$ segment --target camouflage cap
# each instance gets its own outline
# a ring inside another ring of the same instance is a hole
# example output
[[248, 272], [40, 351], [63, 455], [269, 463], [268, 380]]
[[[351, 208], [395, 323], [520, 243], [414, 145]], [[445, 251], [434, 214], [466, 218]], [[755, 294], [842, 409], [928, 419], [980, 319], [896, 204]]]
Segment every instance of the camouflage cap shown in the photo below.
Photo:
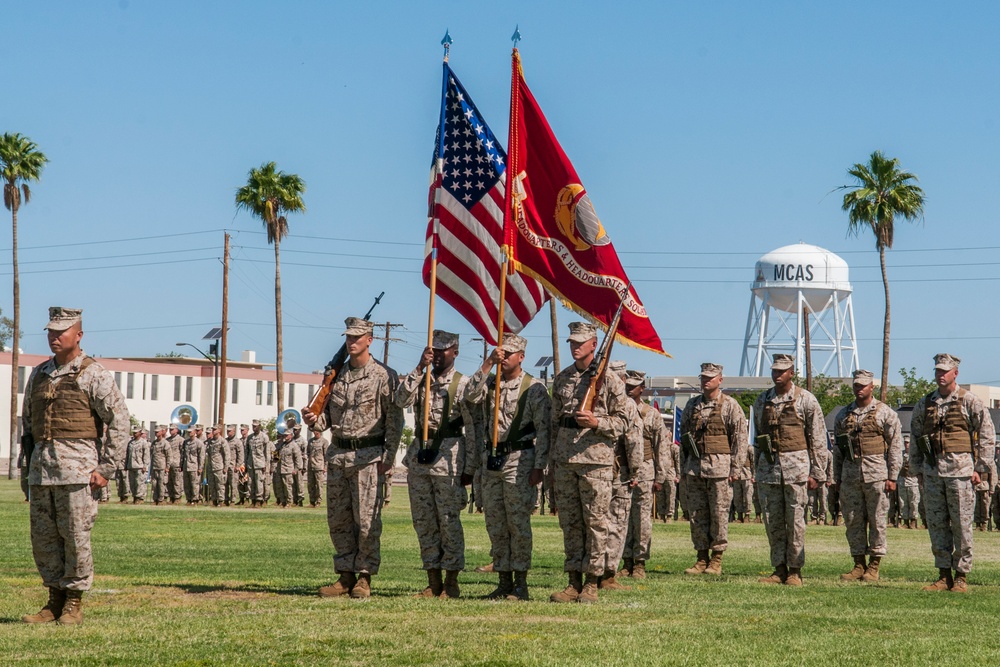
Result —
[[627, 386], [633, 386], [645, 385], [646, 372], [634, 370], [626, 370], [624, 381]]
[[196, 424], [192, 427], [194, 430], [198, 430], [202, 431], [204, 430], [204, 426], [201, 424]]
[[253, 419], [250, 423], [254, 426], [259, 426], [261, 425], [261, 421], [258, 419]]
[[237, 425], [235, 424], [227, 424], [226, 427], [227, 430], [234, 430], [234, 432], [237, 428]]
[[174, 423], [170, 423], [169, 425], [164, 425], [169, 429], [177, 430], [179, 431], [180, 430], [178, 425]]
[[249, 429], [249, 425], [245, 423], [241, 423], [239, 426], [240, 429]]
[[432, 337], [432, 348], [436, 350], [445, 350], [454, 347], [457, 349], [459, 345], [459, 335], [457, 334], [441, 330], [434, 330]]
[[611, 372], [616, 374], [619, 378], [624, 379], [626, 372], [627, 365], [625, 361], [618, 360], [614, 360], [609, 362], [607, 366], [607, 370]]
[[373, 331], [373, 323], [364, 319], [355, 317], [349, 317], [345, 319], [346, 328], [342, 335], [362, 336], [360, 335], [372, 335]]
[[54, 306], [49, 308], [49, 321], [43, 330], [49, 330], [62, 331], [67, 329], [75, 324], [82, 323], [82, 309], [74, 309]]
[[597, 331], [595, 326], [589, 323], [583, 322], [573, 322], [569, 324], [570, 334], [567, 340], [570, 342], [576, 342], [580, 343], [585, 342], [597, 337]]
[[165, 431], [168, 429], [168, 425], [163, 423], [159, 424], [157, 424], [155, 429], [157, 432], [161, 431]]
[[131, 433], [135, 434], [136, 433], [140, 433], [142, 429], [138, 426], [133, 426], [131, 429]]
[[717, 377], [723, 374], [723, 367], [722, 365], [710, 362], [706, 362], [701, 364], [699, 376], [710, 377]]
[[527, 340], [519, 335], [511, 334], [505, 334], [503, 340], [501, 347], [505, 352], [510, 353], [524, 352], [526, 348]]
[[793, 368], [795, 364], [793, 356], [788, 354], [774, 354], [771, 369], [774, 370], [785, 370]]
[[941, 370], [948, 371], [958, 367], [962, 359], [946, 353], [936, 354], [934, 358], [935, 364], [935, 370]]
[[860, 385], [869, 385], [873, 384], [874, 380], [873, 372], [868, 370], [858, 369], [853, 372], [853, 384]]
[[302, 428], [302, 425], [297, 423], [295, 425], [294, 423], [293, 430], [296, 432], [300, 432]]

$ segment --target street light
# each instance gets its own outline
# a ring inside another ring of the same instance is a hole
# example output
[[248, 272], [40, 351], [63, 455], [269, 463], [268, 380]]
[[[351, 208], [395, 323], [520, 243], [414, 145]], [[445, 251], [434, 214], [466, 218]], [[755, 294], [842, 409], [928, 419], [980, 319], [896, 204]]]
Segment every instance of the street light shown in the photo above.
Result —
[[219, 369], [218, 358], [218, 350], [217, 343], [210, 343], [209, 350], [214, 356], [210, 356], [193, 344], [182, 342], [178, 342], [175, 346], [187, 346], [191, 347], [197, 351], [206, 359], [212, 363], [213, 367], [213, 419], [212, 424], [215, 425], [218, 420], [218, 373]]

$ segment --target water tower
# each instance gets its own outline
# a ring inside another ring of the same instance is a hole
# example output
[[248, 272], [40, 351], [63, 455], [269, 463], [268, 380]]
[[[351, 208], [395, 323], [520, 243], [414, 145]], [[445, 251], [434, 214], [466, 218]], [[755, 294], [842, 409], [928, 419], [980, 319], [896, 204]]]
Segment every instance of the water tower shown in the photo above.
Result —
[[778, 353], [794, 354], [798, 373], [805, 377], [806, 347], [808, 341], [812, 365], [815, 372], [844, 378], [859, 368], [851, 288], [847, 263], [834, 253], [813, 245], [800, 243], [782, 247], [765, 254], [756, 263], [740, 375], [760, 376], [769, 375], [771, 354]]

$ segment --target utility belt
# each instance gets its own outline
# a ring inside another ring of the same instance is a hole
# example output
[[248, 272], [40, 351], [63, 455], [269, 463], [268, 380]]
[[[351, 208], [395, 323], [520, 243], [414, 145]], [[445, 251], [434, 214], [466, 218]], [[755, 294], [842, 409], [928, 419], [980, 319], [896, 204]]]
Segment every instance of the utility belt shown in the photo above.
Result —
[[356, 438], [342, 438], [334, 436], [332, 439], [332, 447], [342, 449], [354, 451], [376, 446], [383, 447], [385, 442], [385, 434], [360, 437]]
[[587, 428], [581, 426], [577, 423], [576, 418], [572, 416], [563, 416], [559, 421], [559, 426], [563, 428], [567, 428], [581, 430], [579, 429]]

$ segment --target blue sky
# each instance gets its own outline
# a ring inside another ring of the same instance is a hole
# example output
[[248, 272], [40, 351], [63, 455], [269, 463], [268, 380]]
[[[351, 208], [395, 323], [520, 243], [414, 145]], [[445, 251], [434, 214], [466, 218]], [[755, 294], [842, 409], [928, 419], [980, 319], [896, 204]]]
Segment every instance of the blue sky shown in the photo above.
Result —
[[[412, 370], [426, 339], [428, 292], [419, 279], [429, 168], [440, 99], [440, 40], [447, 28], [455, 41], [450, 62], [498, 137], [507, 138], [510, 34], [519, 24], [526, 79], [580, 175], [673, 360], [619, 346], [616, 356], [655, 375], [695, 374], [701, 361], [714, 360], [738, 372], [755, 259], [774, 248], [801, 241], [831, 249], [850, 264], [862, 367], [880, 369], [883, 297], [873, 239], [848, 237], [836, 187], [847, 183], [846, 169], [880, 148], [918, 176], [927, 196], [925, 222], [899, 225], [888, 260], [893, 302], [893, 370], [913, 366], [929, 377], [934, 353], [946, 350], [964, 358], [961, 381], [1000, 383], [1000, 357], [994, 354], [1000, 318], [991, 298], [1000, 280], [995, 212], [990, 206], [998, 174], [998, 6], [988, 3], [505, 2], [501, 3], [161, 2], [25, 2], [11, 13], [0, 49], [6, 84], [0, 103], [0, 131], [27, 134], [51, 160], [19, 220], [24, 351], [48, 353], [41, 330], [49, 304], [84, 307], [88, 352], [109, 356], [149, 356], [198, 339], [220, 319], [223, 228], [233, 233], [230, 350], [255, 349], [260, 360], [273, 361], [273, 254], [256, 220], [234, 210], [233, 197], [250, 168], [269, 160], [305, 178], [307, 213], [290, 217], [291, 236], [282, 244], [286, 371], [319, 369], [339, 344], [344, 316], [362, 314], [381, 290], [387, 294], [373, 319], [405, 324], [390, 349], [392, 366]], [[472, 372], [480, 351], [471, 328], [441, 302], [436, 325], [464, 334], [459, 369]], [[528, 361], [549, 353], [547, 317], [528, 326]], [[0, 308], [11, 313], [10, 269], [0, 271]], [[561, 310], [560, 328], [576, 317]]]

